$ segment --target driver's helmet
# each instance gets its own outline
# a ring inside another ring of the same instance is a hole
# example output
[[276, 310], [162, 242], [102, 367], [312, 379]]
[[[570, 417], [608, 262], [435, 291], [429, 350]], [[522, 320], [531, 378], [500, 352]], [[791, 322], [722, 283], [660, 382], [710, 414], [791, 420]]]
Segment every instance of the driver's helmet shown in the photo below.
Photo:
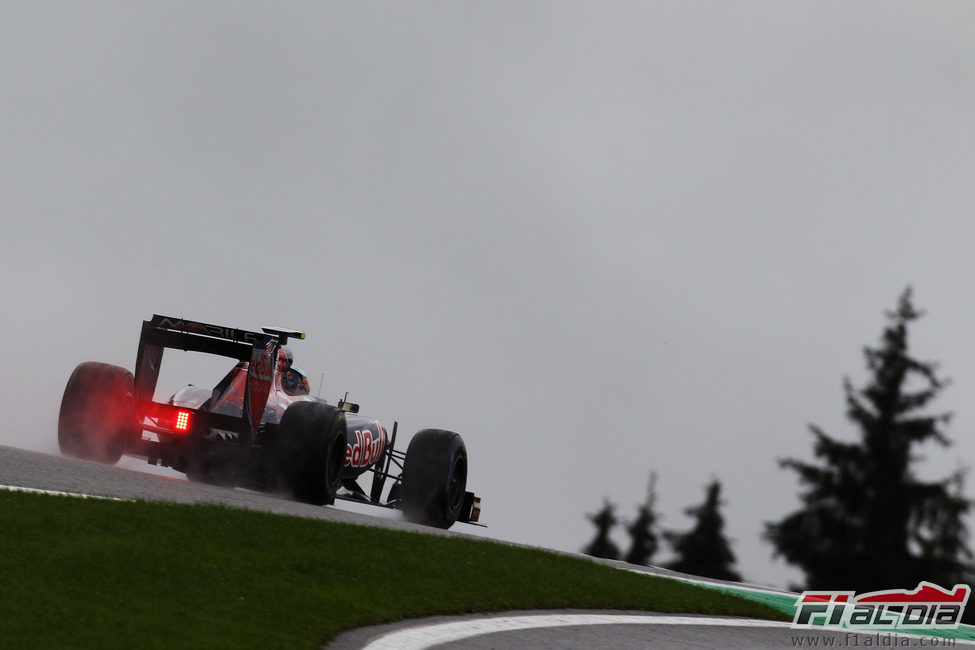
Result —
[[278, 347], [277, 359], [278, 371], [283, 374], [292, 366], [293, 360], [293, 353], [289, 347], [282, 345]]
[[295, 367], [289, 367], [282, 375], [282, 389], [287, 393], [293, 395], [308, 395], [310, 392], [310, 386], [307, 376], [299, 369]]

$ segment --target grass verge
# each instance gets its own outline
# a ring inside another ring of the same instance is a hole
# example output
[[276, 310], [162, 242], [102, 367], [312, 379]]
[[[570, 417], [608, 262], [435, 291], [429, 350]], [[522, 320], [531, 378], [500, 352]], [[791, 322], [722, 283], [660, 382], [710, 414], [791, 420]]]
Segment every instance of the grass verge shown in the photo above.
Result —
[[0, 647], [155, 647], [316, 648], [345, 629], [422, 616], [540, 608], [595, 608], [700, 613], [782, 619], [787, 617], [765, 605], [671, 580], [622, 571], [577, 558], [485, 541], [417, 534], [233, 509], [220, 506], [106, 501], [0, 491]]

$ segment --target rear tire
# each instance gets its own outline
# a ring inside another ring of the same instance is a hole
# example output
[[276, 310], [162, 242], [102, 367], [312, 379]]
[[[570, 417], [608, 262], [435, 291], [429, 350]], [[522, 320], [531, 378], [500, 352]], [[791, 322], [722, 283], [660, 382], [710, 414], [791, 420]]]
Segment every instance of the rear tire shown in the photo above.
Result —
[[96, 362], [86, 362], [77, 366], [68, 380], [61, 403], [58, 424], [58, 439], [60, 451], [64, 455], [113, 465], [118, 462], [129, 439], [133, 439], [138, 431], [135, 409], [133, 375], [125, 368]]
[[321, 402], [301, 401], [290, 405], [283, 415], [278, 427], [274, 448], [274, 470], [280, 484], [290, 491], [295, 500], [318, 505], [332, 504], [343, 479], [346, 451], [346, 424], [344, 412]]
[[467, 474], [467, 452], [462, 438], [456, 433], [444, 430], [423, 430], [414, 435], [408, 448], [404, 465], [402, 484], [402, 509], [407, 519], [416, 523], [446, 529], [453, 525], [460, 514], [464, 502]]

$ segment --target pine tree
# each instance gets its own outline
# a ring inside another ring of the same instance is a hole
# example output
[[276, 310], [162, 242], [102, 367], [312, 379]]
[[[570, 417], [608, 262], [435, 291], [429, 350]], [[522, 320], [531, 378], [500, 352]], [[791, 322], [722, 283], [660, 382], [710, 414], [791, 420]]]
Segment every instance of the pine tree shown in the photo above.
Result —
[[908, 353], [908, 326], [922, 314], [913, 307], [910, 287], [900, 297], [896, 310], [887, 313], [888, 321], [878, 347], [864, 349], [869, 378], [864, 388], [855, 390], [848, 378], [844, 382], [848, 418], [859, 430], [859, 441], [851, 443], [837, 441], [812, 424], [810, 428], [814, 438], [814, 455], [822, 462], [814, 464], [792, 459], [780, 460], [780, 465], [797, 472], [802, 487], [801, 508], [775, 523], [767, 524], [766, 536], [781, 557], [804, 570], [807, 589], [854, 589], [859, 592], [891, 588], [911, 588], [923, 579], [948, 587], [969, 579], [971, 554], [966, 547], [967, 531], [962, 519], [971, 503], [961, 495], [962, 476], [959, 470], [941, 481], [925, 482], [918, 479], [911, 468], [917, 457], [913, 447], [929, 441], [949, 445], [944, 433], [950, 413], [930, 414], [923, 412], [945, 386], [934, 363], [918, 361]]
[[615, 513], [615, 506], [606, 499], [600, 510], [596, 513], [586, 516], [593, 522], [597, 529], [596, 537], [583, 549], [583, 553], [596, 557], [616, 560], [620, 558], [620, 551], [618, 547], [610, 538], [610, 532], [618, 523]]
[[696, 523], [690, 531], [681, 534], [672, 532], [665, 533], [667, 538], [677, 556], [677, 560], [666, 566], [673, 570], [694, 575], [732, 581], [741, 581], [741, 575], [733, 569], [735, 557], [723, 532], [724, 520], [719, 510], [721, 503], [720, 496], [721, 486], [719, 481], [713, 480], [706, 488], [706, 498], [702, 504], [685, 510], [688, 515], [696, 519]]
[[657, 518], [654, 508], [656, 497], [655, 491], [656, 473], [651, 473], [648, 485], [648, 491], [646, 501], [639, 506], [637, 518], [630, 523], [626, 528], [631, 540], [631, 545], [624, 559], [627, 563], [648, 566], [650, 560], [659, 548], [658, 539], [655, 529]]

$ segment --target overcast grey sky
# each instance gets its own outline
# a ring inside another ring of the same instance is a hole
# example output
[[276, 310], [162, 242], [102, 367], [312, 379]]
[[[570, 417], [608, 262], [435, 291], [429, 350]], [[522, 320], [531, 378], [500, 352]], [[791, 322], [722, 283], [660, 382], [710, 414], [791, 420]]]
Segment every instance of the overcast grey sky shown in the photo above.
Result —
[[[700, 501], [712, 476], [723, 481], [729, 534], [746, 579], [780, 585], [798, 575], [773, 561], [761, 527], [797, 506], [798, 484], [775, 458], [811, 455], [810, 421], [841, 437], [854, 435], [843, 419], [842, 376], [863, 380], [862, 346], [877, 342], [887, 310], [908, 283], [926, 314], [913, 333], [918, 356], [939, 361], [953, 383], [937, 406], [955, 411], [950, 450], [930, 449], [922, 472], [939, 477], [975, 456], [975, 305], [972, 300], [975, 179], [975, 6], [959, 2], [567, 2], [523, 3], [0, 2], [0, 200], [3, 213], [0, 297], [6, 307], [2, 443], [53, 452], [61, 391], [74, 365], [88, 359], [133, 366], [140, 321], [158, 312], [248, 328], [271, 324], [305, 329], [309, 339], [294, 344], [296, 359], [332, 401], [347, 390], [365, 411], [410, 432], [433, 425], [462, 433], [471, 457], [470, 485], [482, 495], [489, 535], [567, 550], [580, 550], [593, 531], [584, 517], [609, 496], [630, 519], [653, 469], [665, 528], [688, 528], [682, 509]], [[177, 379], [208, 384], [210, 376]]]

